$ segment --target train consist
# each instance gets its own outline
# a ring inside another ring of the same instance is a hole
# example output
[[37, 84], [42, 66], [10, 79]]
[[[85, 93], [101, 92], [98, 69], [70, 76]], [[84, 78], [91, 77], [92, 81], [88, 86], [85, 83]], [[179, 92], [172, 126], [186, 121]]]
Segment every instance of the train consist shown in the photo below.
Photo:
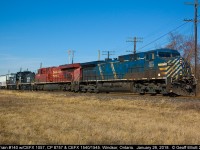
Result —
[[0, 77], [1, 88], [11, 89], [28, 90], [60, 90], [78, 92], [93, 92], [97, 93], [102, 92], [115, 92], [119, 91], [122, 92], [124, 91], [137, 93], [144, 94], [148, 93], [154, 95], [158, 94], [169, 95], [182, 95], [186, 96], [190, 95], [194, 95], [196, 88], [197, 83], [195, 78], [192, 74], [190, 64], [181, 57], [179, 52], [175, 50], [169, 49], [158, 49], [149, 51], [132, 54], [124, 55], [120, 56], [116, 59], [107, 59], [103, 61], [95, 61], [83, 63], [78, 63], [62, 65], [55, 67], [42, 68], [38, 69], [38, 73], [36, 74], [30, 71], [18, 72], [18, 73], [1, 76]]

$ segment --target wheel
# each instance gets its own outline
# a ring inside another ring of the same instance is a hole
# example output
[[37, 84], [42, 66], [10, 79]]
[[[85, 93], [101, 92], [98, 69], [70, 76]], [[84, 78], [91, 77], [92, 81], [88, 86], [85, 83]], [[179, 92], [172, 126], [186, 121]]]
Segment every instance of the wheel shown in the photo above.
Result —
[[156, 96], [158, 94], [156, 93], [151, 93], [151, 96]]
[[93, 91], [97, 94], [100, 92], [98, 91], [100, 90], [96, 89]]

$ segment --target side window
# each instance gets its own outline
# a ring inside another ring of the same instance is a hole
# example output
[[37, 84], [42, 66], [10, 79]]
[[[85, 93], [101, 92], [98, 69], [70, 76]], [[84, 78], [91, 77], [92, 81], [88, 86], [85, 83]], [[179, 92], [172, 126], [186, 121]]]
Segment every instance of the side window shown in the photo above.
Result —
[[146, 54], [146, 61], [150, 60], [149, 59], [149, 54]]
[[152, 60], [156, 59], [155, 58], [155, 56], [153, 52], [152, 54]]
[[137, 57], [138, 59], [138, 55], [136, 54], [134, 54], [132, 60], [138, 60]]
[[150, 54], [146, 54], [146, 61], [150, 60], [154, 60], [155, 58], [155, 57], [154, 53], [148, 53]]

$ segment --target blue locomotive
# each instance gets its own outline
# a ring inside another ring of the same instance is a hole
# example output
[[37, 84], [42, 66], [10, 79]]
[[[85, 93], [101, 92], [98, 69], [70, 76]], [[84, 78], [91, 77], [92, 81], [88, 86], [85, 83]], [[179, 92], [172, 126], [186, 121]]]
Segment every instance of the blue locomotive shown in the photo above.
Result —
[[106, 91], [104, 92], [119, 91], [129, 91], [142, 94], [149, 93], [153, 95], [159, 94], [182, 95], [192, 95], [195, 93], [196, 85], [196, 80], [192, 74], [190, 64], [183, 59], [177, 50], [167, 49], [157, 49], [149, 51], [126, 55], [120, 56], [119, 55], [118, 59], [101, 61], [97, 61], [86, 63], [81, 63], [82, 69], [82, 81], [79, 83], [80, 87], [80, 91], [87, 92], [85, 91], [94, 92], [99, 92]]

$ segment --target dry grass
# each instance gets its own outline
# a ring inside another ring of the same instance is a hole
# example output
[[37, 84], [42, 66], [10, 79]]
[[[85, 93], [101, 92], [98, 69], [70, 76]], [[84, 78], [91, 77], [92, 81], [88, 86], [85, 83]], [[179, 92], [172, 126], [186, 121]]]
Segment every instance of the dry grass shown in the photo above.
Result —
[[0, 144], [200, 144], [200, 106], [199, 102], [192, 102], [176, 103], [160, 99], [156, 103], [155, 101], [139, 100], [129, 100], [119, 99], [103, 100], [92, 94], [88, 96], [82, 95], [75, 96], [67, 94], [43, 93], [29, 92], [7, 91], [0, 91]]

